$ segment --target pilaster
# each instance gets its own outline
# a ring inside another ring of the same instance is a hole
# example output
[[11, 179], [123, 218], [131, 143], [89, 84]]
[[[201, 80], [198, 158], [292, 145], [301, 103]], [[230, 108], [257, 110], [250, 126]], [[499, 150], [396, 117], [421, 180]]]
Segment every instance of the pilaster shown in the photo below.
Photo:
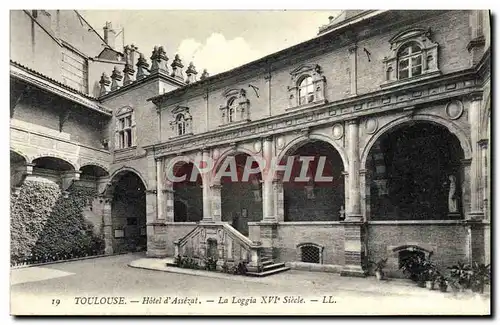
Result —
[[482, 197], [481, 190], [481, 155], [482, 155], [479, 143], [480, 125], [480, 114], [482, 99], [482, 92], [477, 92], [470, 95], [469, 119], [471, 136], [472, 150], [472, 158], [470, 168], [470, 209], [467, 215], [467, 219], [482, 219], [484, 215], [481, 209], [481, 201]]

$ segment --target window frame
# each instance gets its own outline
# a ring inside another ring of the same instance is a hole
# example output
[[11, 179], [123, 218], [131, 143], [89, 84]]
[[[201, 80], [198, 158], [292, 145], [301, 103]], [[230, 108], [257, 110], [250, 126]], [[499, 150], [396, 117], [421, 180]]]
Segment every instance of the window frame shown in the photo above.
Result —
[[[300, 78], [297, 85], [298, 91], [297, 97], [298, 99], [298, 105], [301, 106], [309, 104], [314, 102], [315, 101], [315, 97], [314, 84], [313, 77], [307, 74]], [[301, 92], [305, 89], [306, 93], [307, 94], [303, 95], [302, 96]], [[302, 102], [303, 97], [305, 100], [305, 102]]]
[[115, 117], [116, 118], [115, 133], [115, 150], [124, 150], [136, 147], [136, 128], [134, 110], [130, 107], [125, 107], [120, 110]]
[[[398, 51], [397, 64], [398, 80], [404, 80], [413, 78], [422, 75], [424, 66], [423, 63], [423, 54], [421, 46], [417, 43], [413, 41], [410, 41], [405, 43], [400, 47]], [[420, 60], [420, 64], [414, 66], [413, 59], [418, 57]], [[403, 78], [402, 79], [401, 74], [402, 70], [409, 72], [408, 73], [407, 77]], [[408, 61], [406, 68], [402, 69], [400, 66], [403, 61]], [[416, 74], [413, 73], [413, 69], [418, 66], [420, 69], [420, 73]], [[409, 51], [408, 54], [401, 55], [400, 53], [407, 47]], [[413, 47], [415, 46], [419, 48], [418, 52], [413, 52]]]
[[[291, 83], [288, 87], [289, 97], [288, 109], [300, 108], [323, 104], [326, 103], [325, 94], [326, 78], [323, 74], [321, 67], [317, 64], [303, 64], [290, 72], [291, 78]], [[301, 94], [304, 90], [306, 94]]]

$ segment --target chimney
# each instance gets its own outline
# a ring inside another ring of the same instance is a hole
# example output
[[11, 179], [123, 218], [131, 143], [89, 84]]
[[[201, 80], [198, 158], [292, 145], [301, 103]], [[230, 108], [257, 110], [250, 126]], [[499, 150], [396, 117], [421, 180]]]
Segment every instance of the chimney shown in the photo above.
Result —
[[105, 43], [113, 49], [115, 48], [116, 31], [112, 29], [112, 23], [110, 22], [106, 22], [104, 29], [104, 39]]

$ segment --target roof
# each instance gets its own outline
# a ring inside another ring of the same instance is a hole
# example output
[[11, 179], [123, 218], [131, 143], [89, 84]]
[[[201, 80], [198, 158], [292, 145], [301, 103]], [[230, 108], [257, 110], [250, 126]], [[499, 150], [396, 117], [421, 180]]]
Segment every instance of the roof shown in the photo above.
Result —
[[346, 20], [341, 23], [335, 25], [331, 31], [319, 34], [315, 37], [311, 39], [271, 54], [224, 72], [210, 76], [204, 79], [173, 90], [169, 92], [149, 98], [148, 101], [151, 101], [156, 104], [159, 101], [165, 98], [177, 95], [188, 90], [189, 89], [203, 85], [207, 85], [214, 81], [226, 78], [240, 73], [244, 70], [261, 65], [266, 64], [270, 61], [276, 59], [281, 56], [295, 53], [297, 50], [315, 43], [319, 43], [328, 37], [331, 37], [331, 32], [335, 31], [340, 32], [356, 23], [360, 22], [361, 20], [381, 14], [388, 10], [367, 10], [350, 17], [353, 19]]
[[31, 84], [49, 91], [55, 94], [77, 103], [83, 106], [108, 115], [112, 115], [112, 111], [106, 108], [99, 103], [96, 98], [92, 97], [62, 83], [25, 66], [24, 66], [17, 62], [10, 60], [11, 69], [10, 70], [10, 75]]

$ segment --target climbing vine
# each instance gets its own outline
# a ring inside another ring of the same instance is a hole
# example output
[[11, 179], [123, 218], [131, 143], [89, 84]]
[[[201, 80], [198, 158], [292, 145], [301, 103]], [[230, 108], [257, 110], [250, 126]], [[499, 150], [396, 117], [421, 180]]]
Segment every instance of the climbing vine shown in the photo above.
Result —
[[91, 223], [85, 219], [83, 212], [85, 208], [97, 194], [94, 189], [72, 185], [64, 194], [56, 184], [31, 181], [26, 181], [22, 186], [16, 201], [12, 206], [11, 217], [11, 264], [28, 263], [39, 263], [93, 255], [102, 254], [104, 249], [104, 243], [101, 237], [95, 234]]

